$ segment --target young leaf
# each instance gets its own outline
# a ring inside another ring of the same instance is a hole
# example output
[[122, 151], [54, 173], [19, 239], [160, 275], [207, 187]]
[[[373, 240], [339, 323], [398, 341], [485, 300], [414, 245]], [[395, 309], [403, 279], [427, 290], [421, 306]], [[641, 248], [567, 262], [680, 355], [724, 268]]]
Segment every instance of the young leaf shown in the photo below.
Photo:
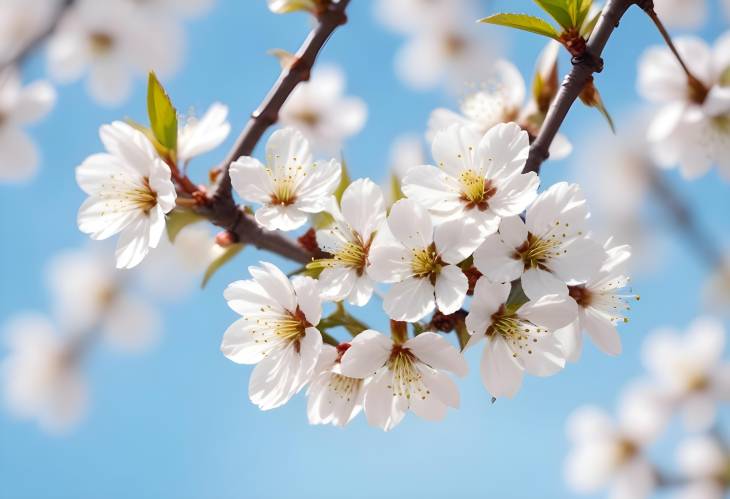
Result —
[[570, 13], [570, 4], [574, 4], [575, 0], [532, 0], [550, 15], [565, 31], [575, 27], [574, 20]]
[[591, 34], [602, 14], [602, 10], [599, 9], [591, 18], [585, 20], [581, 28], [580, 33], [585, 39]]
[[131, 119], [127, 118], [126, 117], [125, 122], [137, 130], [144, 134], [147, 139], [151, 142], [155, 149], [158, 154], [162, 157], [168, 154], [168, 149], [162, 146], [159, 142], [151, 129]]
[[166, 224], [167, 234], [170, 242], [174, 243], [177, 236], [183, 228], [194, 223], [204, 220], [202, 216], [197, 214], [191, 210], [179, 208], [176, 208], [166, 215]]
[[224, 248], [217, 246], [218, 250], [218, 254], [210, 263], [206, 270], [201, 284], [201, 288], [204, 288], [215, 273], [224, 265], [244, 249], [244, 244], [240, 243], [236, 243]]
[[571, 0], [571, 15], [574, 16], [575, 20], [574, 26], [579, 28], [583, 26], [589, 14], [593, 4], [593, 0]]
[[149, 118], [152, 131], [159, 144], [166, 148], [168, 152], [174, 155], [177, 150], [177, 142], [178, 124], [176, 111], [168, 95], [154, 73], [150, 71], [149, 76], [147, 101]]
[[554, 27], [545, 20], [525, 14], [504, 13], [490, 16], [480, 20], [481, 23], [499, 25], [519, 29], [541, 35], [555, 40], [559, 40], [559, 36]]
[[586, 84], [579, 97], [586, 106], [597, 108], [606, 119], [613, 133], [615, 134], [615, 129], [614, 122], [603, 102], [599, 92], [592, 79]]

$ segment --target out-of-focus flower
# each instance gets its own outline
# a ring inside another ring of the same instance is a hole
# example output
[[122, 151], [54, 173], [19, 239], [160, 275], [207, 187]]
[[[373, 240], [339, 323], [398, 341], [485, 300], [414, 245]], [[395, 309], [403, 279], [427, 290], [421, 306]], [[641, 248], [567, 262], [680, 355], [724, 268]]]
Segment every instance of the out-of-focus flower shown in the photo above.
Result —
[[600, 269], [583, 284], [569, 286], [569, 296], [577, 303], [579, 312], [577, 321], [556, 333], [564, 337], [569, 360], [575, 362], [580, 356], [582, 348], [582, 332], [585, 331], [600, 349], [611, 356], [621, 354], [621, 340], [616, 327], [619, 323], [628, 321], [623, 314], [630, 309], [627, 301], [638, 299], [637, 295], [629, 295], [621, 290], [629, 283], [626, 266], [632, 254], [628, 245], [613, 246], [609, 240], [604, 247], [606, 251], [606, 258]]
[[524, 223], [519, 216], [502, 219], [498, 233], [489, 235], [474, 255], [474, 261], [479, 271], [493, 282], [510, 282], [521, 277], [523, 289], [528, 298], [535, 299], [551, 294], [568, 295], [568, 286], [584, 283], [601, 267], [605, 254], [600, 245], [587, 237], [588, 207], [579, 185], [560, 182], [543, 192], [527, 210]]
[[701, 28], [707, 19], [707, 0], [654, 0], [654, 8], [659, 17], [666, 26], [676, 28], [688, 29], [693, 30]]
[[419, 136], [414, 134], [405, 134], [396, 138], [392, 144], [389, 155], [389, 177], [385, 185], [383, 186], [386, 202], [389, 207], [401, 198], [405, 197], [401, 189], [402, 180], [413, 166], [426, 164], [423, 141]]
[[134, 74], [144, 75], [152, 69], [164, 76], [173, 73], [179, 65], [183, 49], [182, 32], [177, 24], [158, 16], [143, 16], [128, 0], [78, 0], [66, 13], [49, 41], [48, 54], [48, 69], [53, 78], [63, 82], [78, 80], [88, 71], [87, 87], [93, 98], [104, 105], [118, 105], [130, 94]]
[[0, 72], [0, 182], [13, 182], [27, 180], [35, 174], [39, 160], [39, 155], [36, 147], [32, 140], [23, 129], [24, 126], [38, 122], [49, 112], [55, 103], [56, 95], [55, 91], [51, 85], [44, 81], [36, 81], [26, 86], [22, 86], [19, 75], [13, 67]]
[[60, 5], [60, 0], [0, 0], [0, 65], [5, 65], [25, 49], [41, 34], [48, 28]]
[[361, 98], [344, 96], [345, 80], [343, 72], [335, 66], [325, 66], [315, 69], [310, 80], [297, 86], [286, 101], [279, 114], [279, 122], [286, 126], [291, 126], [300, 130], [311, 143], [314, 149], [331, 154], [338, 153], [346, 139], [358, 133], [364, 126], [367, 116], [367, 106]]
[[48, 283], [54, 303], [54, 314], [63, 330], [78, 335], [99, 331], [105, 340], [118, 349], [139, 351], [148, 348], [158, 339], [161, 327], [161, 319], [157, 310], [129, 290], [130, 284], [127, 274], [123, 274], [113, 268], [106, 252], [90, 248], [64, 252], [56, 256], [50, 263], [48, 269]]
[[79, 359], [74, 350], [73, 343], [64, 341], [47, 318], [34, 314], [27, 314], [16, 317], [7, 324], [7, 333], [9, 352], [7, 357], [2, 363], [2, 373], [6, 403], [9, 410], [19, 418], [36, 420], [45, 429], [52, 432], [62, 432], [79, 421], [86, 411], [87, 399], [87, 386], [79, 368]]
[[181, 163], [186, 163], [195, 157], [211, 151], [218, 147], [227, 137], [230, 131], [230, 125], [227, 120], [228, 110], [227, 106], [219, 103], [214, 103], [201, 118], [189, 117], [180, 128], [178, 135], [177, 160]]
[[285, 14], [298, 11], [307, 11], [315, 14], [322, 6], [329, 2], [329, 0], [267, 0], [268, 7], [273, 12], [279, 14]]
[[524, 372], [537, 376], [548, 376], [558, 373], [565, 365], [566, 353], [560, 339], [554, 332], [572, 322], [577, 315], [577, 308], [574, 302], [565, 296], [557, 295], [548, 295], [534, 301], [529, 301], [515, 310], [508, 303], [511, 287], [510, 283], [491, 283], [485, 276], [477, 282], [466, 325], [471, 336], [467, 349], [485, 338], [486, 342], [481, 362], [481, 377], [485, 387], [493, 397], [512, 397], [520, 390]]
[[309, 215], [324, 211], [332, 195], [340, 183], [341, 173], [341, 164], [335, 159], [321, 163], [313, 162], [309, 141], [298, 131], [291, 127], [275, 131], [269, 139], [266, 146], [266, 167], [257, 159], [247, 156], [241, 157], [230, 166], [230, 175], [234, 189], [245, 200], [262, 204], [255, 212], [255, 217], [258, 223], [268, 230], [279, 230], [288, 231], [297, 229], [306, 223]]
[[725, 343], [725, 332], [721, 323], [711, 318], [701, 318], [694, 321], [683, 336], [672, 330], [658, 330], [647, 339], [643, 351], [643, 359], [646, 369], [650, 372], [672, 402], [682, 408], [685, 423], [690, 429], [697, 430], [707, 429], [716, 419], [716, 403], [730, 399], [730, 365], [721, 361]]
[[225, 332], [221, 347], [223, 354], [234, 362], [242, 364], [257, 364], [251, 375], [249, 386], [249, 399], [262, 410], [269, 410], [285, 404], [311, 380], [322, 348], [322, 335], [316, 327], [320, 321], [322, 309], [316, 280], [306, 277], [298, 277], [291, 281], [276, 266], [262, 261], [260, 267], [248, 267], [253, 279], [234, 282], [227, 287], [224, 294], [229, 306], [242, 317], [231, 325]]
[[428, 209], [436, 216], [447, 219], [456, 218], [473, 221], [485, 235], [496, 233], [501, 218], [519, 215], [536, 199], [539, 179], [534, 172], [522, 173], [529, 151], [529, 137], [517, 124], [496, 124], [485, 134], [478, 133], [470, 128], [456, 124], [438, 133], [433, 142], [433, 157], [438, 166], [424, 165], [411, 168], [403, 181], [402, 190], [409, 197]]
[[317, 231], [317, 242], [322, 250], [331, 254], [332, 258], [321, 259], [311, 264], [323, 268], [318, 280], [324, 300], [340, 301], [346, 298], [352, 305], [363, 306], [371, 299], [374, 283], [368, 272], [370, 247], [377, 232], [385, 222], [386, 212], [384, 198], [381, 189], [369, 179], [361, 179], [354, 182], [344, 191], [341, 201], [341, 208], [334, 213], [335, 223], [330, 227]]
[[643, 499], [650, 496], [656, 485], [657, 478], [651, 463], [644, 454], [644, 448], [654, 441], [663, 427], [662, 415], [647, 410], [643, 392], [633, 390], [623, 396], [619, 408], [618, 421], [613, 421], [602, 409], [587, 407], [578, 410], [570, 417], [567, 427], [569, 437], [574, 446], [565, 463], [565, 478], [571, 488], [580, 493], [594, 493], [606, 488], [611, 488], [610, 497]]
[[100, 136], [108, 153], [91, 155], [76, 169], [76, 177], [78, 184], [89, 196], [78, 211], [78, 228], [96, 240], [106, 239], [116, 234], [120, 234], [116, 252], [117, 268], [131, 268], [139, 264], [151, 248], [156, 248], [165, 231], [165, 215], [175, 207], [176, 192], [171, 180], [171, 170], [157, 155], [150, 141], [140, 132], [123, 122], [115, 122], [101, 127]]
[[387, 221], [392, 238], [380, 238], [371, 250], [370, 275], [378, 281], [393, 284], [385, 296], [383, 305], [386, 312], [391, 318], [400, 321], [417, 321], [437, 308], [445, 314], [453, 313], [461, 307], [468, 291], [468, 279], [457, 265], [472, 254], [483, 238], [480, 229], [470, 220], [452, 220], [434, 227], [429, 213], [413, 200], [403, 199], [394, 204]]
[[698, 81], [690, 82], [669, 48], [658, 47], [650, 48], [640, 60], [638, 89], [646, 99], [663, 104], [648, 130], [648, 137], [653, 146], [653, 157], [660, 166], [667, 168], [678, 166], [683, 176], [689, 179], [696, 178], [706, 173], [715, 164], [723, 176], [730, 178], [730, 34], [726, 33], [716, 43], [713, 50], [702, 40], [690, 37], [681, 37], [674, 40], [678, 51]]
[[357, 378], [372, 378], [365, 389], [364, 409], [369, 424], [388, 431], [400, 423], [408, 409], [423, 419], [434, 421], [442, 420], [446, 415], [447, 407], [459, 408], [459, 389], [448, 375], [447, 370], [463, 378], [468, 373], [468, 366], [460, 353], [447, 340], [435, 333], [426, 332], [404, 342], [394, 341], [374, 330], [366, 330], [354, 338], [349, 349], [343, 355], [341, 369], [343, 374]]
[[137, 0], [127, 0], [143, 12], [152, 16], [157, 16], [158, 21], [162, 17], [176, 16], [193, 17], [197, 17], [203, 15], [211, 9], [215, 3], [215, 0], [145, 0], [141, 1]]
[[716, 439], [709, 436], [695, 436], [685, 440], [678, 448], [676, 457], [681, 477], [688, 480], [687, 484], [683, 486], [676, 497], [680, 499], [724, 499], [727, 488], [728, 471], [730, 467], [730, 457], [724, 444]]
[[341, 362], [342, 354], [349, 348], [349, 344], [342, 344], [338, 348], [325, 344], [319, 357], [314, 377], [307, 391], [308, 399], [307, 413], [310, 424], [331, 424], [342, 427], [351, 421], [362, 409], [364, 393], [365, 380], [342, 375]]

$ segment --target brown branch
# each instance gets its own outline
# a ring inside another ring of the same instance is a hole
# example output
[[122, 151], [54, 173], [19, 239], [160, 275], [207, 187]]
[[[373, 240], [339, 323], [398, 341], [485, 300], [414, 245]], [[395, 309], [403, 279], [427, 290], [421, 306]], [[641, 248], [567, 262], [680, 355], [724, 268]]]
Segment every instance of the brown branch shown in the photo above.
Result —
[[22, 64], [35, 50], [41, 46], [46, 39], [52, 35], [67, 10], [71, 8], [76, 0], [64, 0], [58, 7], [53, 17], [45, 28], [40, 32], [24, 47], [8, 60], [0, 63], [0, 71], [10, 67]]
[[206, 217], [214, 224], [233, 233], [238, 241], [264, 249], [301, 263], [311, 261], [312, 255], [295, 242], [277, 232], [267, 232], [260, 228], [252, 216], [245, 213], [237, 206], [233, 197], [229, 168], [232, 163], [240, 157], [250, 155], [258, 142], [269, 127], [277, 122], [280, 109], [296, 86], [300, 83], [308, 80], [313, 66], [319, 53], [333, 32], [340, 26], [347, 22], [346, 9], [351, 0], [340, 0], [336, 3], [329, 3], [317, 16], [318, 24], [310, 33], [297, 53], [294, 62], [283, 70], [279, 78], [261, 104], [251, 117], [243, 131], [219, 168], [218, 181], [206, 203], [198, 207], [198, 212]]
[[591, 81], [593, 74], [602, 71], [603, 65], [601, 55], [610, 37], [621, 19], [630, 6], [639, 2], [635, 0], [608, 0], [582, 54], [572, 58], [573, 67], [570, 73], [566, 76], [556, 97], [553, 101], [549, 109], [545, 120], [538, 135], [531, 145], [529, 156], [524, 171], [539, 173], [541, 165], [549, 156], [549, 149], [554, 139], [573, 104], [587, 83]]

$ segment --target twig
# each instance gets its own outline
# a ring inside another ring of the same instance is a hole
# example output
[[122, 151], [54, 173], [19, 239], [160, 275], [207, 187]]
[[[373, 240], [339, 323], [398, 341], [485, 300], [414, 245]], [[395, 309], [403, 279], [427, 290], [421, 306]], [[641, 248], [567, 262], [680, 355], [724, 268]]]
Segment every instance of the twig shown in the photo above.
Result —
[[288, 67], [283, 69], [281, 75], [257, 110], [252, 115], [243, 131], [221, 165], [217, 183], [206, 203], [198, 207], [198, 212], [206, 217], [214, 224], [234, 234], [239, 242], [253, 245], [258, 248], [268, 250], [300, 263], [308, 263], [313, 255], [295, 242], [276, 232], [267, 232], [260, 228], [253, 218], [237, 206], [233, 197], [229, 168], [232, 163], [241, 156], [250, 155], [265, 131], [277, 121], [279, 112], [285, 101], [298, 84], [308, 80], [311, 70], [320, 51], [336, 28], [346, 23], [347, 17], [345, 12], [350, 0], [340, 0], [336, 3], [331, 3], [317, 16], [318, 24], [311, 32], [297, 53], [295, 61]]
[[24, 47], [16, 53], [13, 57], [6, 61], [0, 62], [0, 71], [10, 67], [20, 65], [26, 59], [53, 33], [66, 12], [75, 2], [75, 0], [64, 0], [58, 7], [53, 17], [45, 28], [40, 32]]
[[601, 55], [610, 37], [628, 8], [637, 2], [633, 0], [608, 0], [599, 20], [594, 29], [587, 43], [585, 51], [572, 59], [573, 67], [570, 73], [565, 78], [557, 95], [549, 109], [545, 120], [538, 135], [531, 145], [529, 156], [524, 171], [539, 173], [541, 165], [549, 156], [549, 148], [573, 104], [585, 86], [591, 79], [594, 73], [601, 72], [603, 68], [603, 62]]

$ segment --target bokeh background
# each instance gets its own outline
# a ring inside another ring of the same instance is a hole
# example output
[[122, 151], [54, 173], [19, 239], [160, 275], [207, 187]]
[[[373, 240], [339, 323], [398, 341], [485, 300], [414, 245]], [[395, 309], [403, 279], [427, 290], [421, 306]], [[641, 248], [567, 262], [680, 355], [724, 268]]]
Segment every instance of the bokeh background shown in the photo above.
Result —
[[[650, 240], [632, 286], [642, 298], [621, 330], [625, 353], [612, 359], [587, 344], [582, 360], [551, 379], [528, 378], [517, 398], [492, 404], [478, 377], [478, 349], [467, 354], [473, 371], [460, 384], [463, 406], [437, 425], [410, 416], [390, 434], [369, 427], [361, 416], [345, 429], [308, 426], [303, 393], [282, 408], [264, 414], [247, 401], [248, 368], [231, 363], [218, 352], [222, 333], [235, 317], [221, 296], [230, 281], [247, 277], [246, 266], [265, 258], [292, 270], [292, 265], [250, 248], [215, 276], [204, 291], [196, 289], [186, 300], [164, 306], [165, 333], [156, 349], [142, 355], [119, 355], [100, 346], [86, 360], [92, 398], [89, 412], [81, 425], [63, 436], [49, 436], [31, 422], [19, 422], [0, 411], [0, 497], [11, 499], [38, 498], [234, 498], [447, 497], [516, 499], [573, 497], [564, 484], [561, 467], [569, 446], [564, 433], [565, 418], [578, 406], [592, 402], [611, 409], [623, 384], [641, 374], [640, 346], [647, 333], [660, 325], [682, 328], [703, 311], [701, 291], [710, 271], [688, 248], [661, 210], [647, 205], [644, 217], [661, 235]], [[45, 285], [47, 261], [56, 253], [88, 243], [76, 227], [76, 211], [84, 197], [74, 181], [74, 167], [88, 155], [101, 149], [97, 133], [99, 125], [122, 117], [145, 119], [145, 87], [140, 81], [131, 100], [121, 109], [104, 109], [92, 103], [81, 84], [60, 87], [58, 102], [50, 117], [32, 131], [44, 154], [40, 174], [30, 183], [17, 186], [0, 185], [0, 305], [1, 322], [21, 310], [48, 310], [51, 306]], [[276, 16], [260, 1], [219, 0], [209, 15], [188, 24], [189, 46], [183, 71], [165, 83], [179, 109], [204, 109], [216, 99], [230, 106], [231, 142], [278, 74], [278, 62], [265, 52], [272, 48], [296, 49], [311, 25], [305, 15]], [[423, 133], [430, 111], [437, 106], [455, 107], [457, 99], [442, 91], [412, 92], [394, 75], [392, 58], [404, 39], [375, 22], [369, 0], [352, 0], [349, 24], [335, 33], [320, 60], [340, 65], [347, 73], [349, 94], [364, 97], [370, 110], [366, 127], [344, 149], [353, 177], [386, 178], [390, 145], [403, 132]], [[648, 46], [662, 42], [646, 17], [637, 8], [628, 14], [605, 52], [606, 68], [596, 79], [620, 129], [630, 129], [642, 104], [635, 90], [637, 59]], [[563, 127], [577, 149], [566, 161], [548, 163], [543, 170], [543, 184], [589, 176], [599, 163], [595, 137], [604, 136], [606, 126], [599, 113], [576, 105]], [[698, 213], [703, 227], [724, 244], [728, 242], [730, 205], [729, 186], [713, 172], [698, 181], [686, 182], [673, 172], [667, 176]], [[484, 26], [492, 34], [496, 48], [529, 76], [543, 43], [537, 36]], [[481, 1], [482, 15], [504, 10], [534, 11], [529, 1]], [[714, 2], [711, 20], [699, 35], [711, 42], [728, 27]], [[375, 299], [367, 308], [353, 312], [373, 326], [386, 328], [386, 320]], [[201, 176], [226, 153], [225, 146], [194, 164], [191, 174]], [[40, 53], [29, 60], [23, 77], [28, 80], [44, 73], [44, 59]], [[672, 459], [660, 447], [656, 449], [659, 462]], [[473, 64], [491, 64], [488, 57]]]

